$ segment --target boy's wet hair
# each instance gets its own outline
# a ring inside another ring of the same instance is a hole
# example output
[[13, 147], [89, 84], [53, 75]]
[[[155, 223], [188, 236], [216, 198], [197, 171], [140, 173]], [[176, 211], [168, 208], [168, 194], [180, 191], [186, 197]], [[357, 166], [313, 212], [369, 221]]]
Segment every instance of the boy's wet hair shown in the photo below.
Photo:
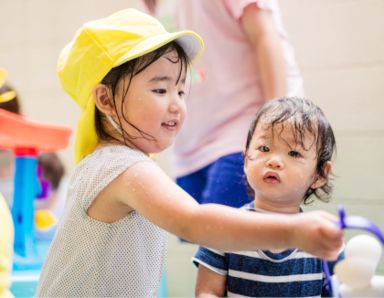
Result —
[[[169, 61], [180, 64], [181, 65], [176, 84], [186, 73], [190, 62], [188, 57], [184, 50], [175, 40], [149, 53], [132, 60], [112, 69], [103, 79], [101, 83], [111, 88], [113, 104], [118, 118], [118, 123], [121, 129], [123, 120], [128, 123], [140, 133], [141, 137], [154, 141], [154, 137], [142, 131], [131, 123], [125, 117], [123, 113], [122, 120], [117, 111], [118, 107], [122, 110], [126, 94], [128, 93], [132, 78], [140, 73], [156, 61], [165, 54], [173, 50], [175, 50], [177, 54], [177, 59]], [[96, 108], [95, 119], [96, 132], [100, 140], [117, 140], [107, 132], [103, 124], [103, 120], [106, 116]], [[121, 105], [117, 107], [115, 97], [116, 91], [119, 81], [126, 77], [129, 79], [128, 85], [126, 90], [124, 90]], [[125, 144], [129, 145], [134, 137], [129, 135], [124, 130], [123, 135]]]
[[[332, 191], [332, 187], [325, 171], [325, 166], [328, 161], [331, 161], [333, 154], [336, 150], [336, 146], [335, 137], [331, 125], [320, 108], [310, 101], [303, 98], [294, 97], [290, 98], [283, 98], [269, 101], [258, 110], [250, 126], [246, 142], [245, 157], [246, 155], [255, 130], [261, 119], [267, 119], [267, 124], [272, 130], [275, 125], [283, 124], [288, 120], [293, 128], [293, 135], [295, 142], [305, 150], [310, 149], [304, 147], [305, 138], [307, 133], [314, 137], [314, 143], [316, 146], [316, 154], [317, 158], [316, 171], [318, 175], [327, 179], [325, 185], [317, 189], [309, 188], [304, 196], [304, 204], [308, 204], [312, 202], [309, 198], [313, 195], [325, 202], [329, 202], [329, 196]], [[253, 193], [253, 190], [248, 186], [248, 190]]]

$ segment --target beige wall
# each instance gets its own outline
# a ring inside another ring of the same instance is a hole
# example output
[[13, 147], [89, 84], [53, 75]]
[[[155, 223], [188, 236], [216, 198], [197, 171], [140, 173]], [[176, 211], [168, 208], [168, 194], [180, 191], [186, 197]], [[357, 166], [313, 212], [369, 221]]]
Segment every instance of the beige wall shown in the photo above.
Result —
[[384, 103], [383, 98], [384, 84], [384, 5], [384, 1], [378, 0], [361, 1], [326, 0], [316, 1], [312, 0], [280, 1], [286, 26], [296, 50], [297, 57], [304, 76], [307, 95], [324, 109], [334, 127], [338, 146], [338, 152], [335, 164], [335, 182], [334, 203], [329, 207], [335, 211], [335, 203], [346, 204], [348, 212], [369, 216], [384, 228], [384, 187], [382, 169], [384, 165], [384, 157], [382, 153], [384, 142]]
[[[378, 223], [384, 230], [384, 184], [383, 179], [384, 157], [382, 153], [384, 145], [384, 46], [384, 0], [285, 0], [280, 2], [286, 27], [296, 51], [297, 58], [304, 76], [307, 96], [323, 108], [333, 124], [338, 144], [338, 154], [335, 163], [335, 184], [334, 201], [331, 205], [315, 204], [315, 208], [327, 208], [334, 212], [338, 203], [345, 204], [348, 212], [367, 216]], [[39, 0], [2, 0], [0, 4], [0, 67], [5, 67], [9, 73], [9, 79], [19, 91], [26, 116], [32, 120], [62, 124], [75, 128], [78, 112], [77, 108], [60, 89], [55, 70], [58, 53], [80, 25], [85, 21], [106, 15], [119, 9], [134, 5], [136, 1], [67, 0], [63, 1]], [[192, 295], [193, 282], [191, 270], [172, 272], [174, 267], [182, 268], [178, 262], [190, 267], [188, 257], [193, 250], [178, 245], [176, 241], [171, 241], [171, 253], [168, 265], [170, 269], [169, 280], [171, 287], [170, 294], [175, 296]], [[72, 150], [68, 149], [60, 153], [64, 159], [69, 169], [73, 169]], [[169, 169], [168, 159], [164, 156], [159, 159], [165, 168]], [[382, 263], [381, 273], [384, 267]]]

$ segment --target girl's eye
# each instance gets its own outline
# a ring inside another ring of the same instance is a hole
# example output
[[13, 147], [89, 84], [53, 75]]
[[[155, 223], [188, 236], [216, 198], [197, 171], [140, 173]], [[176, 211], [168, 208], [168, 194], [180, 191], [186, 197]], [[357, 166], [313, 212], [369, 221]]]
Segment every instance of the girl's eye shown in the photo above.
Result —
[[184, 91], [179, 91], [179, 93], [178, 93], [180, 97], [182, 97], [186, 94], [185, 93]]
[[258, 149], [259, 151], [264, 152], [269, 152], [270, 150], [268, 146], [262, 145], [264, 146], [260, 146]]
[[165, 94], [166, 93], [166, 89], [154, 89], [151, 91], [157, 94]]
[[297, 158], [302, 157], [302, 156], [298, 151], [292, 150], [293, 151], [289, 151], [288, 155], [292, 157]]

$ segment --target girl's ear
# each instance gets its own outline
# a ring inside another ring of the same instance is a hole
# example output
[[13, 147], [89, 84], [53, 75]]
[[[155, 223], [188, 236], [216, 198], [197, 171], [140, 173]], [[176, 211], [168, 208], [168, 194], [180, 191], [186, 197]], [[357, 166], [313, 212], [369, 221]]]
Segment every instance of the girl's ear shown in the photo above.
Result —
[[245, 174], [246, 173], [248, 160], [247, 153], [247, 151], [245, 151], [243, 152], [244, 160], [244, 164], [243, 168]]
[[327, 183], [328, 177], [331, 171], [332, 167], [332, 163], [329, 161], [328, 160], [324, 166], [324, 169], [325, 177], [321, 176], [317, 176], [316, 180], [315, 180], [311, 186], [312, 189], [316, 189], [321, 187], [325, 185]]
[[94, 89], [93, 91], [93, 95], [95, 103], [95, 104], [99, 110], [103, 113], [107, 115], [114, 115], [115, 111], [113, 104], [113, 103], [110, 90], [106, 86], [102, 84], [98, 84]]

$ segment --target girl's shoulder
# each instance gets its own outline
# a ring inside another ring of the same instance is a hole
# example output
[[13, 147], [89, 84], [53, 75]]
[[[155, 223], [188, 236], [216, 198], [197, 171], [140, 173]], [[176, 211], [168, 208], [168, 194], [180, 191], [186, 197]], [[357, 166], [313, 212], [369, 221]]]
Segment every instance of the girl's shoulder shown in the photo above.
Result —
[[124, 145], [105, 145], [97, 148], [89, 155], [83, 161], [96, 160], [101, 161], [106, 160], [124, 158], [128, 158], [133, 161], [136, 160], [148, 160], [149, 158], [147, 155], [140, 151], [129, 147]]
[[82, 202], [83, 207], [87, 209], [93, 200], [106, 186], [131, 167], [139, 162], [146, 161], [153, 162], [148, 156], [141, 152], [122, 145], [112, 145], [99, 147], [81, 161], [72, 174], [69, 184], [69, 197], [74, 196], [78, 201]]

